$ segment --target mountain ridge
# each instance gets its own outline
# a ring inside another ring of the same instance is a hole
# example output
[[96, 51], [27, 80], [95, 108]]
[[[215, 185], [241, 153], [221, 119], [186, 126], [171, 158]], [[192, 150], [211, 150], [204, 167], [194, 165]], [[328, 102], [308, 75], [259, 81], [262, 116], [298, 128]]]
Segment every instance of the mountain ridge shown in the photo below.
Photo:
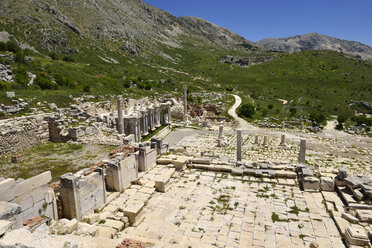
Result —
[[340, 52], [347, 53], [351, 55], [359, 56], [364, 59], [372, 59], [372, 47], [369, 46], [357, 41], [352, 41], [341, 39], [334, 37], [317, 33], [316, 32], [313, 32], [302, 35], [298, 35], [282, 38], [267, 38], [258, 41], [254, 44], [262, 49], [273, 51], [296, 52], [300, 51], [319, 50], [330, 50]]

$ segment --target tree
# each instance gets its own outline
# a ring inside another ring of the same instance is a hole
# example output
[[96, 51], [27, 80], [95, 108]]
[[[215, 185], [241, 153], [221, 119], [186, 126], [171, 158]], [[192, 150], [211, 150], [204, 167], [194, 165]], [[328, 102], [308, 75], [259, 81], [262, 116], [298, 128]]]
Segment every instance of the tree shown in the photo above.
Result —
[[321, 124], [325, 125], [326, 124], [327, 118], [323, 113], [316, 112], [312, 112], [309, 117], [309, 118], [311, 121], [316, 123], [317, 124]]
[[249, 103], [246, 103], [242, 105], [241, 106], [238, 110], [238, 114], [241, 116], [248, 118], [252, 118], [252, 117], [255, 113], [255, 108], [253, 104]]

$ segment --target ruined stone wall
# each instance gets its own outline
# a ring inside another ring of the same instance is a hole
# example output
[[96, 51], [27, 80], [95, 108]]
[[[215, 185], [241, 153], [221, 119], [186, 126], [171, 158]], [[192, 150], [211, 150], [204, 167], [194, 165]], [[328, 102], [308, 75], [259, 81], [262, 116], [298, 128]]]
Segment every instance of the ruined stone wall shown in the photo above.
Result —
[[97, 168], [96, 171], [92, 172], [88, 169], [84, 169], [74, 174], [70, 173], [67, 173], [61, 176], [61, 182], [60, 197], [62, 204], [63, 212], [64, 216], [70, 219], [75, 218], [79, 220], [84, 216], [90, 213], [93, 213], [95, 209], [103, 206], [106, 202], [106, 195], [104, 175], [102, 168]]
[[14, 152], [18, 150], [30, 147], [48, 141], [49, 137], [48, 130], [48, 122], [44, 120], [45, 115], [38, 115], [36, 116], [22, 117], [3, 120], [0, 120], [0, 155], [5, 153]]
[[57, 214], [56, 201], [53, 190], [48, 187], [48, 184], [51, 180], [51, 172], [48, 171], [25, 180], [19, 180], [15, 181], [13, 178], [5, 179], [0, 179], [0, 201], [17, 204], [20, 208], [20, 211], [16, 217], [13, 224], [17, 227], [21, 227], [23, 222], [35, 216], [40, 216], [44, 215], [51, 218], [57, 219]]

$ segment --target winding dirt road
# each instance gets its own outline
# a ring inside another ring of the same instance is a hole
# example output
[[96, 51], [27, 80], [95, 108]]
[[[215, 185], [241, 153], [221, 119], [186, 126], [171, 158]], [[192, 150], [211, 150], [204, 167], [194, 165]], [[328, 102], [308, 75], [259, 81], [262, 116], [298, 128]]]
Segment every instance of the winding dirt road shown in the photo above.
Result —
[[250, 124], [245, 120], [244, 119], [239, 117], [236, 112], [237, 108], [241, 105], [242, 101], [240, 97], [237, 95], [232, 94], [234, 95], [235, 101], [234, 105], [228, 110], [229, 115], [233, 117], [238, 123], [237, 128], [239, 129], [246, 130], [250, 130], [252, 131], [257, 129], [258, 128]]

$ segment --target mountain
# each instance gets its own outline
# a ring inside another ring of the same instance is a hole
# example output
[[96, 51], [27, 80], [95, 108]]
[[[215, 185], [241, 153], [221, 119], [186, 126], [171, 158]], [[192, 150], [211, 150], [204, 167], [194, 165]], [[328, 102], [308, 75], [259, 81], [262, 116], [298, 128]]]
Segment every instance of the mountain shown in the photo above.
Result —
[[254, 43], [259, 47], [266, 50], [277, 51], [295, 52], [299, 51], [318, 50], [331, 50], [345, 53], [353, 55], [362, 57], [364, 59], [372, 59], [372, 47], [363, 44], [359, 42], [353, 41], [349, 41], [336, 38], [329, 36], [323, 35], [316, 33], [309, 33], [307, 34], [294, 36], [286, 38], [274, 38], [264, 39]]
[[72, 42], [72, 36], [83, 37], [85, 45], [88, 38], [92, 44], [96, 44], [97, 39], [116, 42], [123, 42], [124, 49], [134, 53], [158, 42], [173, 47], [179, 47], [181, 42], [178, 38], [182, 36], [187, 36], [225, 48], [232, 48], [239, 44], [254, 45], [251, 41], [247, 40], [235, 33], [200, 18], [190, 17], [176, 17], [167, 12], [147, 4], [140, 0], [80, 0], [76, 1], [66, 0], [1, 0], [0, 5], [0, 25], [10, 28], [13, 34], [18, 33], [18, 36], [23, 36], [23, 42], [33, 43], [48, 51], [68, 53], [75, 53], [79, 51], [77, 45]]

